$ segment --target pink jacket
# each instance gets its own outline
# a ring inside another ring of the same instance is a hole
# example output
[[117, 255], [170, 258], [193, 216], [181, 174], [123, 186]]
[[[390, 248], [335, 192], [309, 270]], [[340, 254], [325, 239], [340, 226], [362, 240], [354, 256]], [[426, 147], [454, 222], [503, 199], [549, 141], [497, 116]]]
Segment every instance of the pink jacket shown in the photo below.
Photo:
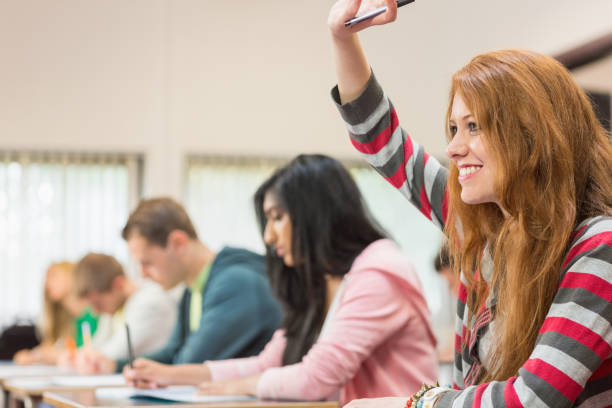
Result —
[[367, 398], [389, 396], [408, 396], [417, 391], [423, 383], [433, 383], [437, 377], [436, 341], [431, 329], [429, 314], [418, 277], [413, 267], [391, 240], [383, 239], [370, 244], [357, 258], [345, 277], [346, 285], [328, 328], [299, 363], [282, 367], [282, 357], [286, 343], [283, 330], [277, 330], [272, 339], [258, 356], [248, 358], [205, 362], [211, 370], [213, 381], [250, 376], [262, 373], [257, 390], [258, 398], [312, 400], [337, 399], [339, 395], [342, 405], [356, 398]]

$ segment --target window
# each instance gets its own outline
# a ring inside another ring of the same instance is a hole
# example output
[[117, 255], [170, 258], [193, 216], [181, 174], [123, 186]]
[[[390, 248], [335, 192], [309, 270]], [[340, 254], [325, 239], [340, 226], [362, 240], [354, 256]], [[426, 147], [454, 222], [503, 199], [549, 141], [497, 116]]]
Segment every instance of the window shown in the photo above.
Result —
[[105, 155], [0, 152], [0, 250], [0, 263], [2, 270], [0, 277], [0, 323], [7, 324], [20, 317], [31, 318], [38, 316], [41, 309], [43, 283], [47, 265], [64, 260], [74, 262], [89, 251], [103, 252], [116, 256], [124, 265], [127, 260], [127, 249], [120, 237], [121, 228], [139, 196], [139, 185], [141, 161], [139, 156], [104, 154]]

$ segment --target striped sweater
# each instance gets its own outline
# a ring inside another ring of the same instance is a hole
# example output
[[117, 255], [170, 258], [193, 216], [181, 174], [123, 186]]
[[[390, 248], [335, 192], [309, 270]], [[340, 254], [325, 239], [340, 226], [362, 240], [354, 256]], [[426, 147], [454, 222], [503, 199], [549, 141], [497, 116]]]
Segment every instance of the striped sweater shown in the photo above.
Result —
[[[458, 297], [455, 364], [452, 390], [445, 391], [436, 404], [437, 408], [451, 407], [612, 407], [612, 217], [601, 216], [586, 220], [579, 225], [572, 238], [572, 243], [564, 261], [559, 288], [540, 331], [534, 350], [515, 376], [507, 380], [478, 384], [478, 367], [486, 357], [495, 321], [491, 322], [491, 311], [495, 306], [495, 299], [488, 299], [486, 308], [475, 317], [474, 324], [467, 326], [467, 318], [469, 311], [466, 302], [467, 293], [464, 285], [460, 285]], [[372, 74], [365, 91], [355, 100], [341, 106], [337, 87], [332, 90], [332, 95], [347, 126], [353, 145], [377, 171], [419, 209], [431, 221], [443, 229], [447, 215], [447, 187], [448, 170], [426, 153], [399, 125], [395, 109]], [[483, 276], [491, 275], [492, 265], [486, 258], [482, 261]], [[476, 341], [466, 343], [468, 326], [477, 335], [470, 337]]]

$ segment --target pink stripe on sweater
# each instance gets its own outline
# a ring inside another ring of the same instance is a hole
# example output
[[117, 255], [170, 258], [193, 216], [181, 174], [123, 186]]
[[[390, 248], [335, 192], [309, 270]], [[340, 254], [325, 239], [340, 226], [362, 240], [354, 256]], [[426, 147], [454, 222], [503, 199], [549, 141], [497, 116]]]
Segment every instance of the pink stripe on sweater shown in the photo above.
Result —
[[506, 385], [504, 391], [504, 398], [507, 408], [523, 408], [523, 406], [519, 399], [514, 387], [514, 383], [517, 378], [513, 377], [506, 381]]
[[573, 401], [579, 396], [582, 391], [583, 387], [566, 374], [558, 369], [554, 366], [540, 359], [529, 359], [523, 366], [522, 368], [545, 381], [571, 401]]
[[612, 240], [612, 231], [605, 231], [588, 238], [579, 244], [574, 246], [567, 255], [563, 264], [563, 268], [564, 267], [580, 254], [584, 252], [595, 248], [602, 244], [609, 245]]
[[407, 151], [409, 150], [412, 151], [411, 143], [404, 143], [404, 160], [401, 166], [399, 166], [395, 173], [390, 177], [383, 177], [398, 190], [407, 180], [405, 167], [410, 157]]
[[590, 381], [594, 381], [612, 375], [612, 356], [607, 360], [594, 372], [589, 380]]
[[612, 283], [609, 282], [597, 276], [590, 274], [575, 272], [567, 272], [563, 279], [560, 286], [561, 288], [580, 289], [585, 289], [598, 296], [612, 303]]
[[554, 332], [562, 334], [577, 341], [593, 351], [595, 353], [603, 360], [607, 358], [612, 351], [612, 347], [598, 334], [584, 326], [570, 319], [563, 317], [548, 317], [545, 320], [539, 333]]
[[473, 402], [473, 408], [480, 408], [481, 404], [482, 396], [484, 392], [489, 385], [490, 384], [482, 384], [478, 386], [477, 385], [475, 392]]
[[395, 110], [393, 109], [390, 114], [390, 124], [377, 135], [371, 142], [367, 143], [361, 143], [351, 138], [351, 142], [359, 152], [366, 154], [376, 154], [383, 148], [387, 145], [394, 131], [395, 131], [399, 124], [397, 116]]

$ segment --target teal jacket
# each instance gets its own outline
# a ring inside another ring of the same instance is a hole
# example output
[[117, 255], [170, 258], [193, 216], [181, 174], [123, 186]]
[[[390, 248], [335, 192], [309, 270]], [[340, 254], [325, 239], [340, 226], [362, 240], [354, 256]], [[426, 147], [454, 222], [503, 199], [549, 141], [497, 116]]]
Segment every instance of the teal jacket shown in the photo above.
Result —
[[[225, 247], [216, 256], [211, 267], [209, 277], [202, 294], [202, 314], [199, 329], [190, 333], [189, 325], [190, 291], [186, 289], [179, 303], [177, 321], [168, 343], [162, 349], [143, 357], [167, 364], [202, 363], [207, 360], [217, 360], [253, 356], [260, 352], [280, 325], [282, 317], [281, 307], [271, 292], [265, 268], [265, 261], [264, 257], [244, 249]], [[126, 361], [118, 361], [118, 370], [121, 370]]]

